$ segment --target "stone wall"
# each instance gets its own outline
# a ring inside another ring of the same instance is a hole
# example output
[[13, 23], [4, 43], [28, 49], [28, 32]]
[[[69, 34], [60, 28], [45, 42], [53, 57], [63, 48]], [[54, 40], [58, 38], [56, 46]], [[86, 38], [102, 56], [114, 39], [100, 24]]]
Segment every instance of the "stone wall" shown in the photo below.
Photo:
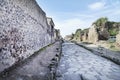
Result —
[[51, 39], [49, 31], [49, 26], [48, 26], [45, 12], [39, 7], [35, 0], [0, 0], [0, 72], [9, 67], [15, 63], [24, 59], [31, 55], [36, 51], [45, 46], [51, 43]]
[[116, 37], [116, 41], [118, 45], [119, 48], [120, 46], [120, 31], [119, 33]]
[[74, 35], [73, 40], [73, 41], [80, 42], [82, 41], [82, 34], [83, 36], [82, 31], [81, 29], [77, 29]]
[[82, 37], [82, 41], [84, 42], [88, 42], [88, 33], [86, 31]]
[[54, 39], [55, 41], [60, 40], [61, 35], [60, 34], [60, 30], [59, 29], [55, 29], [54, 32]]
[[47, 21], [49, 29], [48, 31], [51, 36], [51, 42], [54, 42], [55, 41], [54, 36], [55, 36], [54, 33], [55, 35], [54, 31], [55, 31], [54, 27], [55, 25], [52, 19], [53, 18], [47, 17]]
[[95, 27], [97, 25], [91, 25], [93, 26], [89, 29], [88, 36], [88, 40], [90, 43], [94, 43], [98, 41], [98, 33]]

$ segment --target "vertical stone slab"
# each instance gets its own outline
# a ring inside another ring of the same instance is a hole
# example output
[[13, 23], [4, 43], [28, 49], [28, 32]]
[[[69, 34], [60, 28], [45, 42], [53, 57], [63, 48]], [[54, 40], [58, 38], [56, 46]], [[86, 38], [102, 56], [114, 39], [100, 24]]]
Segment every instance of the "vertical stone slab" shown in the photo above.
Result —
[[98, 33], [95, 27], [95, 25], [91, 25], [93, 26], [89, 29], [88, 35], [88, 39], [90, 43], [94, 43], [98, 41]]
[[119, 33], [116, 37], [116, 41], [119, 47], [120, 47], [120, 31]]

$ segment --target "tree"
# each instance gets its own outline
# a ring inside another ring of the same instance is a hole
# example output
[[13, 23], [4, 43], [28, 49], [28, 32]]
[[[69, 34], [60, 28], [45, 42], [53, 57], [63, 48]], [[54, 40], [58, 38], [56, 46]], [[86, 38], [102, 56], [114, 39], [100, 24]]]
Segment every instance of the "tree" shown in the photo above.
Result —
[[98, 26], [101, 26], [105, 24], [108, 20], [108, 18], [104, 17], [100, 18], [94, 23]]

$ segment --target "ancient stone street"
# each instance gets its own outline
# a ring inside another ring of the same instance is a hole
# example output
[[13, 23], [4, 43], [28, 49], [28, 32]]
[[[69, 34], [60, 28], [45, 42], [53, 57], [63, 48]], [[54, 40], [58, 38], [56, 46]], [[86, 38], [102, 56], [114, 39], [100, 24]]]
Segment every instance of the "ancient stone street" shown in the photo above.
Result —
[[101, 1], [95, 0], [69, 0], [71, 1], [61, 0], [0, 0], [0, 80], [120, 80], [120, 17], [118, 17], [120, 13], [120, 7], [118, 7], [120, 4], [120, 0], [99, 0]]
[[63, 58], [62, 56], [57, 72], [57, 80], [120, 80], [120, 66], [106, 59], [99, 56], [95, 55], [89, 51], [77, 45], [76, 45], [73, 43], [72, 43], [67, 42], [62, 45]]
[[[43, 49], [42, 51], [35, 53], [36, 54], [32, 56], [25, 61], [23, 61], [25, 62], [21, 64], [15, 68], [14, 68], [10, 71], [6, 73], [8, 74], [5, 74], [1, 77], [0, 75], [0, 80], [53, 80], [53, 79], [49, 77], [51, 77], [49, 68], [47, 67], [51, 64], [51, 60], [56, 56], [57, 53], [59, 56], [60, 51], [59, 53], [60, 50], [60, 42], [57, 42]], [[59, 50], [56, 50], [56, 48], [59, 49]]]

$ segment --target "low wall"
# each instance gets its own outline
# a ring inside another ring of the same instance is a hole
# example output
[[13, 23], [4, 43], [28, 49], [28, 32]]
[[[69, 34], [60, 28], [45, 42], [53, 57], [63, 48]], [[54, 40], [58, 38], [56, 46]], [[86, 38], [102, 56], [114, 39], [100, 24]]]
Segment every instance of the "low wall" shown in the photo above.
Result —
[[48, 32], [49, 28], [47, 23], [46, 16], [45, 12], [39, 7], [35, 0], [0, 0], [0, 72], [1, 72], [5, 69], [11, 66], [17, 62], [22, 60], [28, 57], [34, 53], [34, 52], [47, 45], [51, 43], [51, 38], [49, 33]]

